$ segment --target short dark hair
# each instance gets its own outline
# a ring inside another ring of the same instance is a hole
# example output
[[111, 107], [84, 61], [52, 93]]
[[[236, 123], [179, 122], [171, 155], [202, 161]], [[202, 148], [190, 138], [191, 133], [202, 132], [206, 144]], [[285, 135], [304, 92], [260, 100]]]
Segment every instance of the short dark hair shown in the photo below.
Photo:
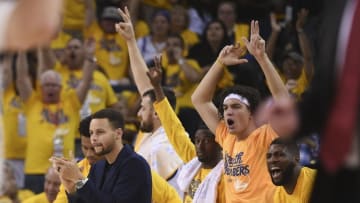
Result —
[[119, 128], [124, 129], [124, 120], [123, 116], [120, 112], [113, 109], [107, 108], [96, 112], [90, 117], [93, 119], [108, 119], [108, 122], [109, 120], [111, 126], [115, 129]]
[[295, 140], [293, 139], [281, 137], [278, 137], [271, 142], [270, 146], [273, 145], [281, 145], [285, 147], [291, 154], [295, 156], [299, 156], [299, 148]]
[[218, 104], [219, 102], [218, 111], [220, 116], [222, 119], [224, 115], [222, 114], [224, 113], [223, 104], [224, 99], [230, 94], [233, 93], [240, 95], [244, 97], [248, 100], [250, 105], [249, 108], [250, 112], [253, 114], [258, 106], [261, 99], [260, 94], [260, 92], [256, 89], [248, 86], [238, 85], [234, 85], [234, 86], [224, 89], [221, 93], [219, 99]]
[[90, 116], [88, 116], [86, 117], [80, 121], [78, 130], [81, 137], [82, 136], [90, 138], [90, 135], [89, 128], [92, 117]]
[[[172, 108], [175, 109], [176, 107], [176, 98], [175, 94], [173, 90], [167, 87], [163, 87], [163, 91], [165, 95], [165, 96], [168, 100]], [[155, 92], [154, 89], [151, 89], [143, 93], [143, 97], [148, 96], [150, 97], [151, 102], [153, 102], [153, 104], [156, 100]]]
[[168, 35], [167, 39], [171, 38], [175, 38], [179, 40], [180, 42], [181, 49], [182, 47], [184, 49], [185, 48], [185, 44], [184, 40], [181, 36], [181, 35], [174, 33], [172, 33]]

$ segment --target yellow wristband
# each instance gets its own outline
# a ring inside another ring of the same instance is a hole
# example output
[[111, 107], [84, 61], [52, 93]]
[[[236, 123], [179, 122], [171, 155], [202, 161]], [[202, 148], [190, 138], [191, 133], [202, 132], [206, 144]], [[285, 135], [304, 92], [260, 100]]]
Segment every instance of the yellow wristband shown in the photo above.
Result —
[[226, 68], [226, 66], [222, 61], [222, 60], [218, 58], [215, 63], [216, 63], [220, 64], [222, 68]]

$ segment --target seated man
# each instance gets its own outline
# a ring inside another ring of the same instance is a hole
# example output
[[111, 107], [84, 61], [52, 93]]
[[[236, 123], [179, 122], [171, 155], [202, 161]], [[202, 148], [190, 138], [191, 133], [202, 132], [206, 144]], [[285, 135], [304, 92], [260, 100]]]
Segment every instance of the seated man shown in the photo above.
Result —
[[70, 198], [75, 197], [87, 202], [101, 203], [116, 202], [138, 202], [151, 203], [151, 177], [150, 168], [144, 159], [138, 155], [128, 145], [123, 145], [122, 140], [124, 124], [122, 115], [117, 111], [109, 109], [105, 109], [99, 111], [92, 115], [92, 119], [90, 123], [90, 141], [95, 150], [96, 155], [100, 156], [104, 156], [104, 160], [97, 161], [91, 168], [88, 177], [84, 176], [76, 164], [72, 160], [68, 160], [62, 157], [52, 157], [53, 166], [57, 169], [63, 184]]
[[45, 176], [44, 188], [44, 192], [29, 198], [24, 201], [24, 203], [53, 203], [56, 198], [57, 194], [58, 194], [61, 182], [59, 177], [57, 173], [54, 168], [50, 167], [47, 172]]
[[286, 202], [299, 203], [304, 202], [308, 202], [312, 191], [312, 188], [316, 173], [316, 171], [307, 167], [302, 167], [299, 163], [300, 157], [299, 150], [295, 142], [290, 140], [287, 140], [283, 138], [277, 138], [273, 140], [266, 155], [268, 169], [273, 183], [277, 186], [275, 190], [274, 199], [274, 203]]

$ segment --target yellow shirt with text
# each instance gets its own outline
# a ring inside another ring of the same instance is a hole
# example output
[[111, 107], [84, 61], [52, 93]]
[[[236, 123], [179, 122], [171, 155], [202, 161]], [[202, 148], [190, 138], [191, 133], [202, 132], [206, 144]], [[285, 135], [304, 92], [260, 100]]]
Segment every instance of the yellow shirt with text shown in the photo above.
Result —
[[[192, 200], [199, 186], [206, 177], [211, 171], [213, 169], [209, 169], [201, 168], [197, 174], [195, 176], [191, 182], [188, 189], [188, 192], [186, 193], [184, 203], [192, 203]], [[217, 197], [216, 202], [219, 203], [225, 203], [224, 183], [224, 176], [222, 176], [217, 188]]]
[[49, 158], [54, 154], [54, 148], [53, 139], [56, 132], [60, 133], [63, 138], [63, 156], [68, 157], [70, 151], [74, 152], [74, 142], [77, 131], [80, 118], [79, 119], [80, 102], [76, 93], [72, 89], [63, 96], [58, 104], [47, 105], [42, 103], [40, 94], [36, 92], [33, 92], [29, 99], [24, 104], [24, 111], [27, 118], [26, 128], [28, 137], [25, 165], [25, 174], [45, 174], [51, 163], [50, 163]]
[[[117, 98], [114, 91], [110, 85], [109, 81], [102, 73], [98, 71], [94, 71], [93, 75], [93, 79], [90, 86], [85, 103], [88, 102], [90, 109], [90, 113], [94, 113], [104, 108], [111, 106], [117, 102]], [[63, 93], [71, 89], [75, 89], [78, 85], [83, 76], [83, 69], [76, 70], [72, 70], [58, 63], [57, 64], [55, 70], [60, 74], [62, 78], [63, 88]]]
[[222, 120], [219, 124], [216, 130], [216, 140], [223, 148], [224, 159], [225, 163], [224, 164], [225, 188], [226, 202], [243, 202], [247, 203], [260, 202], [272, 202], [275, 188], [268, 173], [266, 162], [266, 155], [269, 146], [273, 139], [274, 139], [278, 136], [269, 125], [264, 125], [256, 129], [245, 139], [238, 141], [235, 135], [230, 134], [224, 122]]
[[103, 68], [110, 79], [111, 80], [117, 81], [127, 77], [128, 73], [129, 62], [127, 45], [125, 40], [117, 33], [113, 34], [105, 34], [102, 30], [97, 23], [94, 23], [86, 29], [85, 34], [86, 38], [91, 38], [95, 39], [96, 43], [96, 47], [95, 54], [97, 58], [97, 63]]

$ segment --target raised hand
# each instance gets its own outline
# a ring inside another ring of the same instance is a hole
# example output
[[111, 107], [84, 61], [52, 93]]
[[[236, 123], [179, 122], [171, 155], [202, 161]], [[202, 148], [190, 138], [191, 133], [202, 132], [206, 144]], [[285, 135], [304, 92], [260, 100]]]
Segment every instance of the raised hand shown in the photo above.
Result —
[[123, 12], [120, 8], [118, 10], [124, 22], [120, 22], [114, 25], [118, 33], [127, 41], [135, 39], [135, 36], [133, 26], [131, 20], [130, 14], [127, 7], [126, 6]]
[[308, 10], [304, 8], [302, 8], [297, 14], [296, 29], [298, 32], [302, 32], [303, 30], [303, 28], [305, 24], [307, 16], [308, 16], [309, 10]]
[[251, 29], [250, 42], [244, 37], [242, 38], [250, 54], [252, 54], [255, 58], [262, 57], [264, 54], [265, 56], [265, 40], [260, 36], [259, 25], [258, 21], [251, 20]]
[[244, 53], [245, 49], [244, 47], [240, 47], [239, 43], [235, 45], [229, 45], [224, 47], [221, 51], [218, 57], [218, 62], [219, 62], [223, 65], [229, 66], [234, 65], [245, 63], [247, 62], [247, 59], [240, 59], [240, 56]]
[[161, 56], [155, 56], [154, 60], [155, 64], [155, 67], [149, 69], [149, 71], [147, 71], [147, 75], [151, 83], [154, 88], [156, 87], [160, 87], [161, 86], [162, 78], [161, 58]]
[[275, 13], [271, 12], [270, 15], [271, 27], [273, 32], [280, 32], [282, 28], [281, 26], [282, 25], [277, 22]]
[[95, 52], [96, 46], [96, 42], [94, 38], [89, 38], [85, 40], [84, 45], [85, 51], [87, 56], [89, 57], [93, 57]]

